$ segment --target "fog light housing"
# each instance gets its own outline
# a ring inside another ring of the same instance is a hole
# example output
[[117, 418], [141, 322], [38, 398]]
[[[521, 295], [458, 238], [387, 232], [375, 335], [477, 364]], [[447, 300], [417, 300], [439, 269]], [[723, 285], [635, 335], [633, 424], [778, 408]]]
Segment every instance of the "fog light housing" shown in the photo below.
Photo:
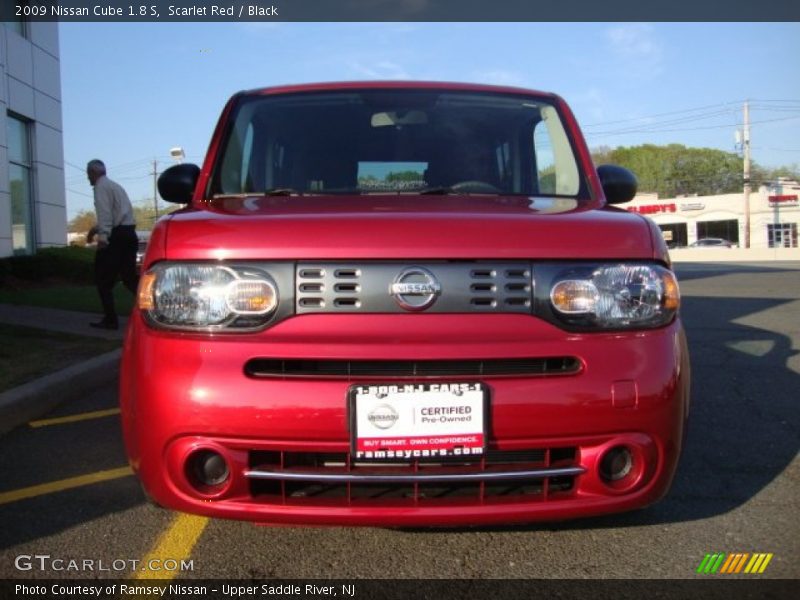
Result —
[[614, 446], [605, 453], [602, 457], [599, 466], [599, 474], [602, 480], [607, 483], [615, 483], [623, 480], [633, 472], [634, 464], [634, 458], [632, 452], [625, 446]]
[[187, 460], [186, 465], [187, 477], [192, 485], [200, 492], [206, 493], [222, 486], [227, 482], [230, 476], [230, 470], [227, 462], [223, 456], [218, 452], [208, 449], [204, 449], [194, 452]]

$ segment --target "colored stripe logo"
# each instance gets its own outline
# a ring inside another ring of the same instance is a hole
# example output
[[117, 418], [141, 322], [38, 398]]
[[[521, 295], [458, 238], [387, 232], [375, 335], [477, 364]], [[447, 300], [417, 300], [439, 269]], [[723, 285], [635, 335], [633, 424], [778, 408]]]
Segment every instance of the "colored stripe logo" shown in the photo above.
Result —
[[736, 574], [740, 573], [751, 574], [762, 574], [773, 557], [773, 553], [715, 553], [713, 554], [706, 554], [698, 567], [696, 572], [700, 574]]

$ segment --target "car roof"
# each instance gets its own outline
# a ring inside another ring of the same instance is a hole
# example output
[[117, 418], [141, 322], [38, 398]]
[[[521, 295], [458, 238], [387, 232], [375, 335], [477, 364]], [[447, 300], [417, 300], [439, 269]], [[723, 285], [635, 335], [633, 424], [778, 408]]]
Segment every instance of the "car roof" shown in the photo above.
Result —
[[439, 82], [431, 81], [386, 80], [382, 81], [354, 81], [326, 82], [284, 85], [247, 90], [240, 93], [247, 95], [266, 95], [305, 92], [352, 90], [413, 89], [423, 90], [430, 89], [458, 91], [469, 91], [532, 95], [554, 98], [559, 97], [552, 93], [517, 87], [460, 82]]

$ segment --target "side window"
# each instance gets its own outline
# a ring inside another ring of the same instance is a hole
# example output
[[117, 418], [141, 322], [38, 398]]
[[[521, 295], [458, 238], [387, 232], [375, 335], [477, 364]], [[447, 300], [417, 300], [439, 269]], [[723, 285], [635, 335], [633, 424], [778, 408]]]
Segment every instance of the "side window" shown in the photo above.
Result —
[[578, 194], [580, 186], [580, 178], [578, 168], [569, 140], [556, 111], [552, 106], [546, 106], [541, 109], [542, 120], [537, 123], [533, 132], [533, 142], [535, 161], [535, 168], [534, 179], [538, 189], [536, 193], [574, 196]]
[[219, 192], [226, 194], [235, 194], [244, 192], [243, 182], [246, 182], [246, 174], [244, 170], [244, 139], [250, 123], [242, 120], [238, 120], [230, 134], [221, 167], [219, 186], [220, 186]]
[[553, 147], [545, 121], [541, 121], [535, 126], [533, 140], [535, 161], [535, 178], [537, 185], [538, 194], [556, 194], [556, 167], [553, 155]]
[[240, 176], [240, 190], [243, 192], [249, 192], [254, 191], [254, 187], [250, 171], [253, 147], [253, 124], [249, 123], [245, 132], [242, 153], [242, 164]]

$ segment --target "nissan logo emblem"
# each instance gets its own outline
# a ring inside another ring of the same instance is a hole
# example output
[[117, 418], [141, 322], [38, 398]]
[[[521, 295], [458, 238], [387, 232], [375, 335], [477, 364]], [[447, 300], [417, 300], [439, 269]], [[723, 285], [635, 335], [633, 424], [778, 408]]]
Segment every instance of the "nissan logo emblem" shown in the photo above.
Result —
[[387, 404], [380, 404], [372, 409], [367, 415], [367, 419], [371, 424], [377, 428], [385, 430], [391, 428], [399, 418], [399, 415], [393, 407]]
[[430, 307], [441, 293], [441, 285], [434, 275], [429, 271], [421, 267], [409, 267], [400, 272], [391, 285], [390, 292], [402, 309], [410, 311], [421, 311]]

